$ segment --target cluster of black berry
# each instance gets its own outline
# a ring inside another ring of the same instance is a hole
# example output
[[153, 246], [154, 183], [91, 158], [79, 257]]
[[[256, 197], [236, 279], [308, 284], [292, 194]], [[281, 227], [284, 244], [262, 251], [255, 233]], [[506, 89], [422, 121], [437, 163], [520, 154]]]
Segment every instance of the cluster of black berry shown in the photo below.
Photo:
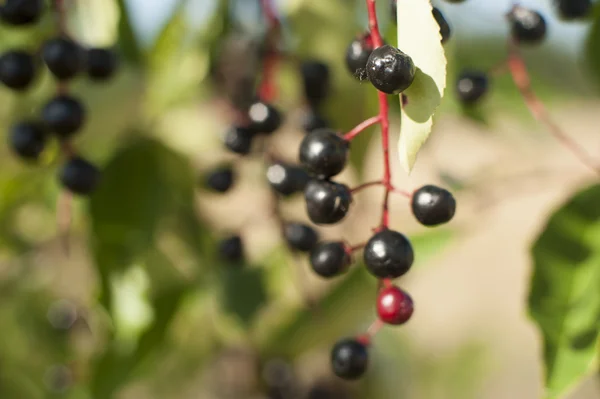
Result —
[[[101, 48], [85, 48], [68, 36], [64, 29], [64, 13], [61, 0], [55, 0], [54, 6], [59, 22], [59, 35], [44, 42], [39, 50], [32, 52], [22, 49], [10, 49], [0, 56], [0, 81], [7, 87], [20, 93], [30, 88], [39, 72], [41, 60], [58, 82], [58, 93], [43, 106], [39, 116], [18, 122], [11, 127], [9, 138], [10, 145], [15, 153], [23, 159], [29, 161], [37, 160], [45, 148], [47, 140], [52, 136], [60, 140], [62, 147], [68, 158], [59, 174], [60, 183], [72, 193], [83, 195], [90, 194], [98, 184], [100, 172], [94, 165], [74, 153], [68, 142], [84, 125], [86, 117], [86, 109], [80, 100], [67, 93], [66, 83], [84, 72], [92, 81], [104, 81], [113, 76], [117, 68], [117, 57], [111, 49]], [[45, 11], [45, 2], [41, 0], [8, 0], [0, 7], [0, 19], [2, 23], [18, 27], [36, 24], [42, 17]]]

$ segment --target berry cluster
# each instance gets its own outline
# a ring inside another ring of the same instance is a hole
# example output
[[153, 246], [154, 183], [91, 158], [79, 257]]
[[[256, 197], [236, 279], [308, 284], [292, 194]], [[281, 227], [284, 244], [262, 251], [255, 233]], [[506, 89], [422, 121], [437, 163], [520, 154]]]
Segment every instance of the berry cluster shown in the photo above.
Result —
[[[98, 184], [100, 172], [92, 163], [75, 154], [69, 141], [84, 126], [87, 110], [80, 100], [68, 93], [67, 83], [85, 72], [91, 81], [105, 81], [115, 74], [118, 64], [117, 56], [110, 48], [86, 48], [69, 37], [65, 28], [65, 13], [62, 0], [55, 0], [53, 4], [58, 21], [58, 35], [44, 42], [39, 50], [32, 52], [22, 49], [10, 49], [0, 56], [0, 80], [6, 87], [18, 92], [24, 92], [32, 86], [38, 74], [42, 61], [58, 83], [57, 94], [43, 106], [39, 116], [17, 122], [10, 128], [9, 143], [14, 152], [25, 161], [37, 161], [44, 149], [49, 138], [54, 137], [60, 141], [62, 150], [68, 158], [59, 173], [59, 180], [66, 189], [75, 194], [84, 195], [90, 194]], [[42, 17], [45, 11], [45, 2], [41, 0], [8, 0], [0, 7], [0, 19], [2, 23], [18, 27], [36, 24]]]

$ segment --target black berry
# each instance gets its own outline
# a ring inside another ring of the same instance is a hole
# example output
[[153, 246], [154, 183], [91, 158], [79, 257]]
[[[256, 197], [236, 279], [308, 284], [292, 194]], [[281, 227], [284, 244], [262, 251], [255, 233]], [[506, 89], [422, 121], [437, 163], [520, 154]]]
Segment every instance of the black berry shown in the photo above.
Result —
[[44, 107], [42, 111], [42, 119], [50, 131], [62, 138], [69, 137], [78, 131], [84, 124], [86, 113], [85, 108], [79, 100], [69, 95], [58, 95], [48, 102]]
[[17, 26], [33, 24], [40, 20], [44, 10], [44, 0], [6, 0], [5, 4], [0, 9], [0, 18], [4, 22], [8, 24]]
[[368, 270], [374, 275], [379, 278], [396, 278], [402, 276], [410, 269], [414, 260], [414, 255], [411, 243], [404, 235], [398, 232], [387, 229], [377, 233], [368, 241], [364, 251], [364, 260]]
[[372, 40], [369, 34], [366, 34], [353, 40], [348, 47], [346, 53], [345, 60], [347, 68], [354, 77], [360, 81], [367, 80], [367, 73], [366, 69], [368, 60], [374, 48]]
[[325, 63], [318, 61], [304, 61], [301, 66], [301, 73], [303, 80], [305, 98], [310, 105], [314, 107], [319, 105], [327, 96], [330, 90], [330, 72], [329, 68]]
[[284, 236], [289, 246], [293, 249], [304, 252], [308, 252], [317, 244], [319, 237], [318, 233], [311, 227], [305, 224], [299, 223], [286, 223], [283, 230]]
[[333, 130], [329, 129], [318, 129], [306, 135], [303, 140], [300, 147], [299, 158], [301, 163], [308, 172], [318, 178], [326, 178], [334, 176], [341, 172], [346, 165], [349, 151], [349, 145], [347, 141]]
[[475, 104], [485, 96], [489, 88], [489, 81], [486, 73], [473, 70], [464, 70], [459, 76], [456, 83], [456, 91], [458, 98], [463, 104], [470, 105]]
[[446, 223], [452, 219], [455, 213], [456, 207], [456, 202], [452, 194], [448, 191], [439, 187], [431, 185], [426, 185], [415, 191], [412, 196], [411, 205], [412, 211], [419, 222], [426, 226], [435, 226], [441, 224]]
[[92, 164], [86, 160], [78, 157], [74, 157], [69, 160], [62, 168], [59, 175], [59, 179], [63, 186], [74, 194], [85, 195], [91, 194], [97, 186], [100, 180], [100, 171]]
[[315, 109], [309, 109], [302, 114], [301, 123], [302, 128], [305, 133], [309, 133], [315, 130], [320, 129], [328, 128], [330, 125], [328, 121]]
[[515, 6], [508, 16], [511, 24], [511, 32], [514, 40], [519, 43], [537, 44], [545, 38], [547, 31], [547, 27], [545, 19], [539, 12], [519, 6]]
[[244, 253], [243, 242], [240, 236], [236, 235], [232, 235], [234, 236], [227, 237], [223, 239], [217, 243], [217, 252], [219, 257], [226, 262], [237, 263], [242, 261], [244, 257]]
[[222, 166], [224, 167], [219, 167], [207, 174], [205, 178], [205, 185], [210, 189], [220, 193], [225, 193], [233, 186], [234, 182], [234, 173], [232, 168], [228, 166]]
[[450, 38], [451, 34], [451, 29], [447, 21], [439, 9], [435, 7], [432, 8], [432, 13], [435, 19], [439, 26], [440, 29], [441, 41], [443, 45]]
[[255, 133], [270, 134], [276, 131], [282, 125], [282, 115], [275, 107], [269, 104], [260, 101], [252, 104], [248, 110], [248, 115], [251, 122], [251, 128]]
[[15, 124], [10, 128], [9, 142], [14, 152], [24, 159], [32, 160], [36, 160], [44, 149], [46, 140], [46, 133], [43, 126], [40, 123], [27, 121]]
[[32, 55], [24, 51], [18, 50], [12, 50], [5, 53], [0, 56], [0, 81], [6, 86], [14, 90], [22, 91], [29, 87], [35, 78], [36, 68], [36, 64]]
[[71, 79], [83, 70], [85, 63], [85, 51], [81, 48], [79, 44], [68, 38], [61, 37], [49, 40], [43, 45], [42, 52], [42, 57], [51, 73], [59, 80], [66, 80]]
[[569, 20], [583, 18], [589, 16], [592, 10], [592, 0], [555, 0], [556, 5], [560, 18], [565, 20]]
[[369, 57], [367, 64], [367, 75], [374, 87], [383, 92], [389, 94], [396, 94], [400, 93], [409, 87], [413, 82], [416, 71], [415, 65], [410, 57], [398, 49], [390, 45], [384, 45], [375, 49]]
[[347, 270], [351, 263], [351, 257], [347, 250], [343, 242], [338, 241], [336, 242], [324, 242], [320, 243], [312, 249], [310, 256], [310, 264], [315, 273], [322, 277], [329, 278], [339, 275]]
[[331, 363], [333, 371], [338, 377], [349, 380], [355, 380], [362, 376], [366, 371], [368, 364], [368, 349], [366, 345], [355, 339], [349, 338], [348, 339], [344, 339], [336, 343], [331, 353]]
[[233, 152], [238, 154], [245, 155], [249, 153], [252, 147], [253, 135], [253, 131], [247, 128], [233, 126], [225, 132], [223, 139], [224, 144], [227, 149]]
[[281, 195], [288, 196], [298, 192], [302, 192], [310, 179], [305, 170], [299, 167], [278, 162], [269, 166], [266, 173], [267, 179], [273, 189]]
[[334, 224], [340, 221], [345, 217], [349, 210], [352, 199], [350, 189], [345, 185], [330, 181], [316, 180], [310, 180], [304, 191], [307, 212], [311, 221], [316, 224]]
[[90, 79], [97, 81], [103, 81], [111, 78], [115, 73], [118, 68], [119, 62], [118, 56], [112, 49], [106, 48], [92, 48], [87, 51], [87, 73]]

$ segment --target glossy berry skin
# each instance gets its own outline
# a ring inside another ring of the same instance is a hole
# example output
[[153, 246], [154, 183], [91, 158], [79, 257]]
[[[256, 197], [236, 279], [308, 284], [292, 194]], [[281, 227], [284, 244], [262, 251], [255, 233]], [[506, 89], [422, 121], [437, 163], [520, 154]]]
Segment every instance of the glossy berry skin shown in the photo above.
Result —
[[33, 56], [25, 51], [17, 50], [13, 50], [6, 52], [0, 56], [0, 81], [9, 88], [18, 91], [22, 91], [28, 88], [35, 78], [36, 72], [36, 64]]
[[345, 185], [325, 180], [310, 180], [304, 191], [307, 212], [311, 221], [316, 224], [334, 224], [341, 221], [349, 211], [352, 200], [350, 189]]
[[348, 380], [355, 380], [361, 377], [366, 372], [368, 365], [368, 349], [366, 345], [353, 338], [349, 338], [338, 341], [334, 346], [331, 353], [331, 363], [333, 372], [340, 378]]
[[368, 60], [374, 48], [372, 40], [368, 34], [366, 34], [353, 40], [348, 47], [346, 51], [345, 61], [347, 69], [357, 80], [362, 81], [367, 80], [367, 73], [366, 69]]
[[252, 143], [254, 134], [253, 131], [247, 128], [233, 126], [226, 131], [223, 137], [223, 142], [225, 146], [229, 151], [242, 155], [246, 155], [250, 153], [252, 147]]
[[86, 113], [85, 108], [79, 100], [69, 95], [58, 95], [48, 102], [44, 107], [42, 111], [42, 119], [49, 130], [61, 138], [68, 138], [81, 129], [85, 121]]
[[414, 79], [416, 71], [415, 65], [410, 57], [398, 49], [390, 45], [384, 45], [372, 51], [368, 59], [366, 69], [368, 78], [375, 88], [382, 92], [389, 94], [399, 94], [410, 86]]
[[13, 151], [23, 159], [32, 160], [36, 160], [44, 149], [46, 141], [46, 133], [43, 126], [40, 123], [27, 121], [15, 124], [11, 127], [9, 135], [9, 142]]
[[363, 255], [365, 263], [369, 272], [379, 278], [396, 278], [401, 276], [408, 272], [412, 265], [414, 260], [414, 255], [411, 243], [404, 235], [398, 232], [386, 229], [375, 234], [366, 244]]
[[304, 169], [299, 167], [278, 162], [271, 165], [267, 169], [266, 176], [273, 190], [284, 196], [288, 196], [303, 191], [310, 178]]
[[327, 178], [337, 175], [345, 168], [349, 153], [349, 144], [344, 138], [331, 129], [320, 129], [307, 134], [300, 145], [299, 160], [308, 173], [320, 179]]
[[406, 323], [412, 316], [414, 307], [412, 299], [406, 292], [395, 286], [390, 286], [381, 290], [378, 295], [377, 302], [377, 312], [380, 319], [387, 324], [396, 325], [400, 325]]
[[270, 134], [276, 131], [281, 126], [283, 119], [281, 113], [272, 105], [260, 101], [252, 104], [248, 110], [248, 116], [251, 122], [251, 129], [258, 134]]
[[430, 227], [449, 222], [454, 216], [456, 208], [456, 202], [452, 194], [448, 191], [439, 187], [431, 185], [427, 185], [420, 188], [414, 192], [411, 201], [412, 212], [420, 223]]
[[487, 74], [483, 72], [471, 70], [464, 70], [458, 77], [456, 85], [456, 92], [459, 100], [466, 105], [472, 105], [480, 101], [487, 93], [489, 89], [489, 80]]
[[234, 183], [234, 173], [232, 167], [219, 167], [207, 174], [205, 181], [205, 185], [210, 189], [216, 192], [220, 193], [224, 193], [230, 190]]
[[6, 0], [3, 6], [0, 6], [0, 19], [5, 23], [16, 26], [30, 25], [39, 21], [44, 11], [44, 0]]
[[329, 128], [330, 124], [319, 112], [314, 109], [310, 109], [303, 114], [301, 120], [301, 124], [302, 128], [305, 133], [310, 133], [316, 130], [321, 129]]
[[58, 79], [62, 81], [72, 79], [84, 69], [85, 65], [85, 51], [81, 48], [79, 44], [68, 38], [60, 37], [49, 40], [43, 45], [42, 52], [42, 57], [50, 72]]
[[435, 7], [432, 8], [432, 13], [435, 19], [438, 24], [440, 29], [441, 41], [442, 44], [446, 43], [449, 39], [451, 35], [451, 29], [447, 21], [439, 9]]
[[347, 270], [351, 263], [351, 257], [344, 243], [340, 241], [334, 241], [330, 242], [322, 242], [316, 245], [312, 250], [310, 254], [310, 263], [313, 270], [319, 276], [326, 278], [331, 278], [341, 274]]
[[236, 235], [232, 235], [234, 236], [227, 237], [218, 242], [217, 247], [217, 252], [219, 257], [223, 260], [227, 262], [233, 263], [237, 263], [242, 261], [244, 257], [244, 253], [243, 242], [240, 236]]
[[87, 73], [89, 78], [95, 81], [105, 81], [113, 77], [117, 70], [119, 65], [119, 60], [117, 54], [112, 49], [106, 48], [92, 48], [87, 51]]
[[545, 19], [539, 12], [519, 6], [515, 6], [509, 15], [509, 19], [511, 24], [511, 33], [513, 38], [517, 43], [536, 44], [540, 43], [545, 37], [547, 33], [547, 25]]
[[319, 237], [318, 233], [311, 227], [302, 223], [286, 223], [283, 229], [284, 236], [288, 244], [292, 249], [303, 252], [308, 252], [317, 244]]
[[570, 20], [575, 19], [584, 18], [590, 15], [592, 10], [592, 0], [555, 0], [556, 5], [560, 18], [564, 20]]
[[64, 187], [74, 194], [83, 195], [88, 195], [92, 193], [99, 183], [101, 175], [100, 171], [94, 165], [82, 158], [78, 157], [73, 157], [62, 167], [59, 176], [60, 181]]
[[325, 63], [318, 61], [304, 61], [301, 66], [301, 73], [303, 82], [304, 94], [307, 101], [312, 107], [316, 107], [326, 98], [330, 91], [330, 72], [329, 67]]

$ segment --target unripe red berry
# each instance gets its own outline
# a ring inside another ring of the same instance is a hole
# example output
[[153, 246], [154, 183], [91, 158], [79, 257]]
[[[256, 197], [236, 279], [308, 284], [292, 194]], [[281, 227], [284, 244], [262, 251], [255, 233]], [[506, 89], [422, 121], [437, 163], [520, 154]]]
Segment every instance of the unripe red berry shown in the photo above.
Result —
[[383, 322], [394, 325], [398, 325], [406, 323], [409, 320], [413, 313], [413, 302], [411, 297], [406, 292], [395, 286], [389, 286], [380, 291], [377, 301], [377, 310], [379, 317]]

